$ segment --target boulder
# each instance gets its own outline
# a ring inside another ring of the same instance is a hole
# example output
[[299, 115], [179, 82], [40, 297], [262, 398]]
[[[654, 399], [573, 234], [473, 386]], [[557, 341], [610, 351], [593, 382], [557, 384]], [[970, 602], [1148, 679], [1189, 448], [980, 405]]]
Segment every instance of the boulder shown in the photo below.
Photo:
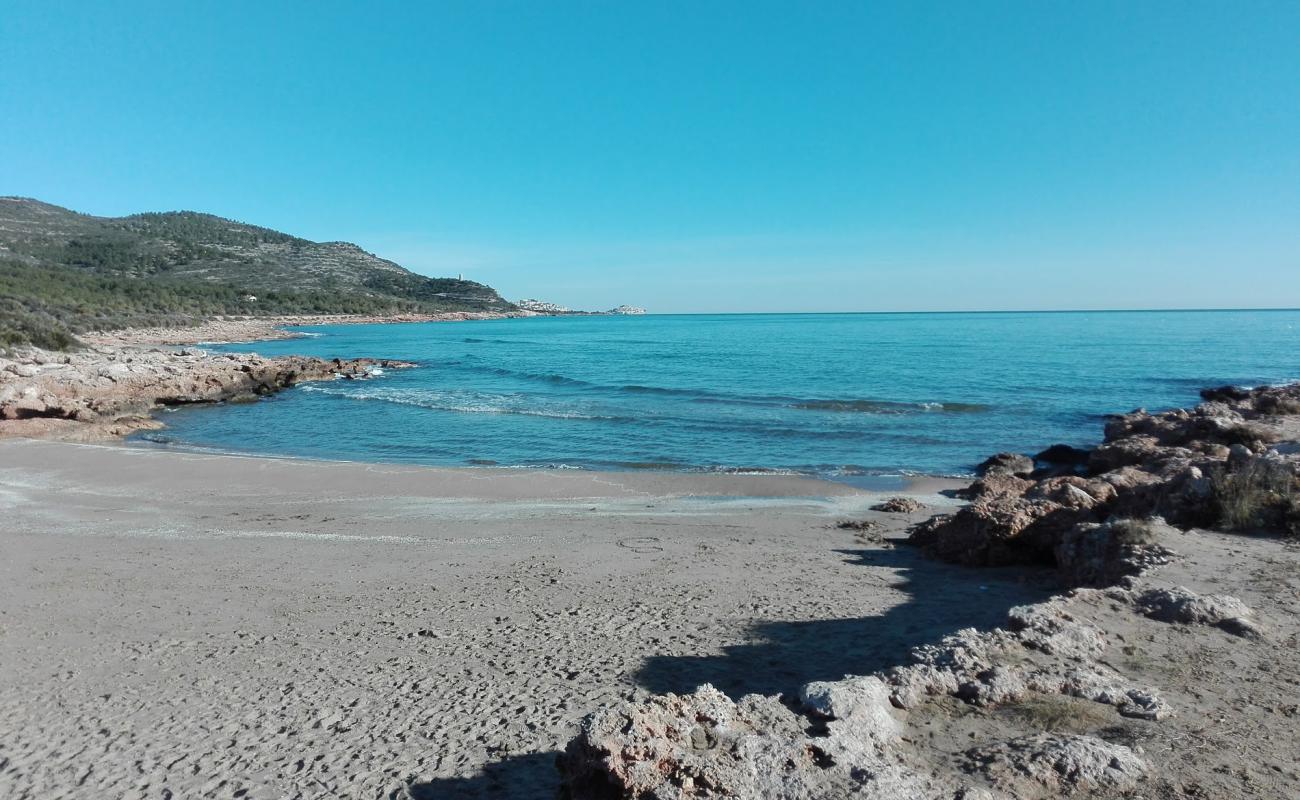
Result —
[[1023, 454], [1004, 452], [990, 457], [976, 467], [976, 475], [983, 476], [996, 474], [1026, 477], [1033, 473], [1035, 467], [1033, 459]]
[[1058, 535], [1079, 522], [1091, 519], [1094, 510], [1101, 503], [1093, 495], [1073, 484], [1051, 485], [1032, 495], [1025, 490], [1038, 490], [1038, 485], [1012, 477], [990, 476], [994, 484], [982, 486], [980, 481], [972, 488], [978, 492], [970, 504], [949, 515], [938, 516], [914, 526], [909, 535], [909, 542], [923, 548], [930, 554], [943, 560], [972, 565], [1001, 565], [1021, 563], [1053, 563], [1052, 551]]

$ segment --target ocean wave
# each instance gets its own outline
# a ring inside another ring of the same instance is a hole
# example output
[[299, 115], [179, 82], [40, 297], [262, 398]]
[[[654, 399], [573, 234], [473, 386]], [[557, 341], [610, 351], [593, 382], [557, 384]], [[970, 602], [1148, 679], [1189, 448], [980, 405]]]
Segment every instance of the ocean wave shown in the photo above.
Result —
[[617, 461], [610, 462], [610, 466], [619, 469], [655, 471], [681, 471], [691, 469], [691, 465], [675, 461]]
[[791, 403], [790, 407], [795, 409], [849, 413], [897, 414], [932, 412], [947, 413], [981, 413], [990, 410], [990, 406], [976, 403], [924, 402], [918, 403], [859, 399], [841, 400], [827, 399], [829, 400], [802, 400]]
[[743, 476], [772, 476], [807, 477], [811, 474], [793, 468], [748, 466], [708, 465], [689, 469], [690, 472]]
[[514, 378], [557, 385], [562, 385], [586, 387], [598, 387], [598, 385], [587, 381], [556, 373], [550, 373], [530, 372], [470, 363], [462, 360], [452, 360], [440, 364], [445, 367], [455, 367], [463, 371], [494, 375], [502, 377]]
[[750, 394], [721, 391], [712, 389], [663, 386], [644, 384], [605, 385], [558, 373], [534, 372], [455, 361], [445, 363], [463, 370], [529, 381], [594, 390], [612, 394], [629, 394], [685, 398], [694, 403], [739, 405], [843, 413], [888, 414], [937, 413], [959, 414], [964, 413], [983, 413], [992, 409], [987, 404], [960, 402], [910, 402], [852, 398], [845, 399], [803, 398], [780, 395]]
[[626, 385], [620, 388], [627, 393], [692, 397], [696, 402], [753, 405], [773, 407], [786, 407], [794, 409], [848, 413], [896, 414], [936, 412], [943, 413], [981, 413], [990, 410], [990, 406], [984, 404], [959, 402], [908, 402], [867, 399], [808, 399], [777, 395], [764, 395], [733, 393], [701, 389], [691, 389], [642, 385]]
[[509, 398], [497, 396], [457, 397], [433, 392], [402, 390], [363, 392], [342, 391], [315, 385], [305, 385], [300, 390], [351, 400], [380, 402], [458, 413], [529, 416], [555, 419], [578, 420], [624, 423], [637, 423], [639, 419], [632, 417], [587, 413], [574, 410], [522, 406], [511, 403]]

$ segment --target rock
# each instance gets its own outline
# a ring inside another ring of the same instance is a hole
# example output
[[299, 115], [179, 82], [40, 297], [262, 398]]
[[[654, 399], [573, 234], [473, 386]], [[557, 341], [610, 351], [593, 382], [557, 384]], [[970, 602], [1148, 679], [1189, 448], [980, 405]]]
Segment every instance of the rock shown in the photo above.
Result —
[[997, 789], [1022, 799], [1068, 796], [1083, 792], [1121, 792], [1133, 790], [1150, 769], [1149, 763], [1126, 746], [1107, 742], [1094, 737], [1042, 734], [971, 750], [966, 753], [970, 770], [981, 772]]
[[1064, 610], [1059, 603], [1050, 602], [1014, 607], [1008, 613], [1008, 629], [1019, 634], [1020, 642], [1026, 647], [1066, 659], [1089, 661], [1097, 659], [1106, 648], [1106, 637], [1102, 630]]
[[1087, 510], [1114, 500], [1118, 495], [1116, 488], [1105, 481], [1096, 479], [1091, 480], [1076, 476], [1058, 476], [1041, 480], [1026, 492], [1025, 497], [1049, 500], [1068, 508]]
[[1034, 455], [1034, 461], [1054, 465], [1075, 468], [1081, 468], [1086, 467], [1090, 459], [1091, 451], [1064, 444], [1055, 444]]
[[865, 797], [895, 800], [942, 796], [934, 782], [905, 768], [886, 746], [896, 735], [897, 723], [888, 713], [887, 690], [876, 680], [849, 679], [846, 686], [827, 684], [809, 686], [804, 694], [819, 713], [848, 714], [847, 718], [829, 717], [825, 735], [809, 734], [809, 720], [794, 713], [772, 697], [747, 696], [735, 704], [711, 686], [702, 686], [693, 694], [656, 696], [640, 702], [623, 702], [596, 712], [583, 722], [579, 736], [572, 741], [558, 761], [565, 792], [574, 800], [697, 798], [725, 797], [782, 800]]
[[[992, 475], [972, 485], [972, 503], [953, 514], [933, 518], [913, 527], [908, 540], [941, 560], [974, 565], [1000, 565], [1022, 563], [1053, 563], [1052, 550], [1058, 533], [1092, 517], [1092, 509], [1100, 504], [1096, 497], [1072, 484], [1039, 484], [1010, 476]], [[1067, 481], [1071, 478], [1056, 478], [1051, 481]]]
[[956, 673], [950, 669], [939, 668], [926, 663], [908, 666], [894, 667], [886, 673], [886, 680], [891, 687], [890, 700], [895, 707], [902, 709], [913, 709], [936, 695], [956, 695], [960, 689]]
[[1224, 595], [1198, 595], [1182, 587], [1170, 589], [1152, 589], [1139, 596], [1135, 602], [1139, 611], [1150, 618], [1165, 622], [1209, 625], [1218, 627], [1232, 634], [1256, 639], [1263, 635], [1263, 628], [1255, 621], [1253, 611], [1236, 597]]
[[1226, 385], [1222, 387], [1202, 389], [1200, 395], [1204, 400], [1209, 401], [1233, 402], [1243, 400], [1249, 398], [1251, 394], [1250, 390], [1240, 388], [1234, 386]]
[[1163, 543], [1170, 540], [1175, 533], [1162, 519], [1152, 518], [1147, 520], [1113, 520], [1106, 523], [1080, 523], [1064, 533], [1055, 547], [1056, 564], [1064, 584], [1068, 586], [1109, 586], [1125, 577], [1140, 575], [1145, 571], [1168, 562], [1173, 554]]
[[46, 399], [29, 390], [7, 402], [0, 410], [0, 418], [14, 420], [45, 416], [50, 415]]
[[976, 467], [976, 474], [982, 476], [993, 474], [1011, 475], [1021, 477], [1028, 477], [1035, 469], [1034, 460], [1022, 454], [1003, 452], [990, 457]]
[[1244, 467], [1254, 459], [1255, 453], [1243, 444], [1233, 444], [1229, 449], [1226, 461], [1226, 466], [1229, 471], [1235, 471]]
[[995, 665], [988, 669], [981, 671], [959, 685], [957, 696], [975, 705], [986, 706], [1007, 704], [1019, 700], [1030, 692], [1024, 673], [1021, 669], [1003, 665]]
[[924, 504], [912, 498], [900, 496], [890, 498], [878, 504], [871, 506], [871, 510], [890, 513], [913, 513], [921, 510], [925, 508]]
[[891, 690], [880, 678], [873, 676], [861, 677], [849, 677], [835, 682], [816, 682], [805, 685], [800, 692], [800, 698], [806, 709], [818, 716], [835, 720], [830, 725], [839, 725], [840, 729], [831, 728], [841, 736], [851, 736], [884, 748], [900, 734], [902, 726], [889, 712], [891, 705]]
[[1139, 435], [1124, 438], [1117, 441], [1109, 441], [1093, 450], [1089, 456], [1088, 469], [1091, 474], [1098, 475], [1111, 472], [1120, 468], [1145, 464], [1153, 460], [1160, 448], [1158, 440], [1154, 436]]

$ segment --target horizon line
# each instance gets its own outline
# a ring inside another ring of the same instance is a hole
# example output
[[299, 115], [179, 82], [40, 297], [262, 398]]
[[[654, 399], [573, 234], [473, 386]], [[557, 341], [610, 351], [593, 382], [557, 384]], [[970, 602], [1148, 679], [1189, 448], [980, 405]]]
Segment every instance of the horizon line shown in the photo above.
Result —
[[648, 312], [636, 315], [613, 315], [603, 312], [576, 311], [571, 313], [543, 314], [537, 316], [662, 316], [791, 315], [800, 314], [821, 315], [946, 314], [1072, 314], [1095, 313], [1164, 313], [1281, 312], [1300, 312], [1300, 307], [1188, 307], [1164, 308], [1028, 309], [919, 310], [812, 311], [706, 311], [684, 312]]

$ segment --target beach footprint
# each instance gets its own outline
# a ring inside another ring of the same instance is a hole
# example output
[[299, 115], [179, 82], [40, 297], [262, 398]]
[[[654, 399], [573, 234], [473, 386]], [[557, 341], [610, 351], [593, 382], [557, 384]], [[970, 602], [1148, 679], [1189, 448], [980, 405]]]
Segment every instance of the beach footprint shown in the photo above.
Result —
[[618, 546], [631, 550], [636, 553], [645, 554], [663, 551], [663, 547], [659, 545], [660, 538], [656, 537], [631, 537], [622, 539], [616, 542]]

